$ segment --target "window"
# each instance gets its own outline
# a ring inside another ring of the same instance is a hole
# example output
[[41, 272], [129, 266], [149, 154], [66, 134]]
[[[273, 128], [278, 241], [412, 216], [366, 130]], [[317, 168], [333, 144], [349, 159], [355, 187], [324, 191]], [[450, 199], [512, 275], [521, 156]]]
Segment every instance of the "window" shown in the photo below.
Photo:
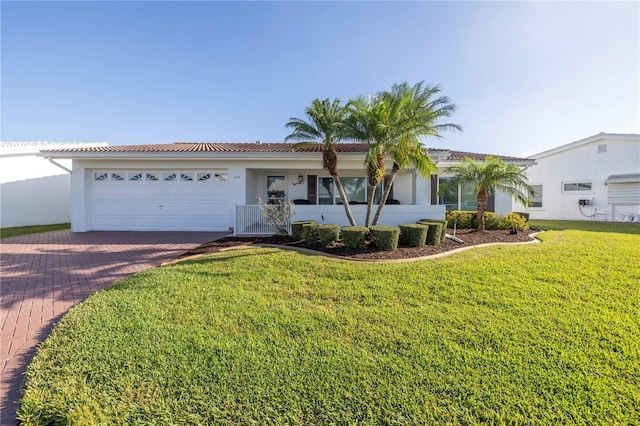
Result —
[[[341, 182], [345, 191], [346, 198], [350, 204], [366, 204], [367, 200], [368, 182], [366, 177], [341, 177]], [[332, 177], [320, 177], [318, 180], [318, 204], [329, 205], [342, 203], [341, 199]], [[374, 196], [374, 203], [379, 203], [382, 196], [383, 186], [381, 182], [376, 188]]]
[[183, 181], [193, 181], [193, 174], [191, 173], [180, 173], [180, 180]]
[[438, 204], [446, 206], [446, 210], [458, 210], [458, 186], [455, 182], [453, 178], [439, 177], [439, 191]]
[[543, 190], [543, 186], [541, 185], [531, 185], [534, 191], [534, 195], [529, 198], [529, 208], [542, 208], [543, 206], [542, 200]]
[[564, 183], [563, 184], [563, 192], [589, 191], [593, 190], [592, 189], [592, 182], [566, 182]]
[[319, 182], [318, 189], [318, 204], [323, 205], [330, 205], [334, 204], [335, 200], [334, 193], [335, 193], [334, 188], [333, 178], [320, 177], [318, 181]]
[[446, 205], [446, 210], [477, 210], [477, 199], [473, 185], [465, 183], [463, 184], [457, 184], [454, 177], [439, 177], [439, 205]]
[[207, 181], [211, 179], [211, 174], [209, 173], [198, 173], [197, 176], [197, 180], [200, 181]]
[[143, 178], [143, 174], [141, 173], [138, 172], [134, 173], [129, 173], [129, 180], [132, 181], [141, 181]]
[[111, 180], [114, 181], [123, 181], [125, 180], [124, 175], [125, 174], [119, 173], [112, 173], [111, 176]]
[[228, 179], [228, 174], [226, 173], [215, 173], [214, 176], [214, 181], [219, 182], [226, 182]]
[[177, 178], [177, 174], [175, 173], [164, 173], [163, 176], [163, 180], [166, 181], [175, 181]]
[[159, 179], [159, 173], [153, 173], [147, 172], [146, 175], [146, 180], [149, 181], [158, 181]]
[[286, 195], [285, 188], [285, 180], [284, 176], [267, 176], [267, 203], [275, 203], [279, 200], [284, 200]]
[[468, 184], [460, 184], [460, 210], [473, 211], [478, 209], [477, 201], [477, 197], [475, 193], [474, 185], [466, 183]]
[[97, 181], [106, 181], [108, 178], [108, 173], [104, 172], [98, 172], [94, 173], [94, 180]]
[[[362, 177], [344, 177], [340, 179], [349, 203], [367, 203], [367, 182], [366, 178]], [[340, 194], [336, 194], [337, 198], [337, 202], [341, 202], [339, 195]]]

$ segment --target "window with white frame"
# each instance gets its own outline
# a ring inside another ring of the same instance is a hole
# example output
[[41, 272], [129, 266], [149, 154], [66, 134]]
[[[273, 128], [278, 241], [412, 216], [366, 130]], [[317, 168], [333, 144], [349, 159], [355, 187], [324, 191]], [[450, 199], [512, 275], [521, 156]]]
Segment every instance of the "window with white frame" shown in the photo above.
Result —
[[[344, 189], [347, 200], [350, 204], [366, 204], [368, 199], [368, 182], [366, 177], [341, 177], [340, 180]], [[318, 204], [325, 205], [330, 205], [341, 204], [342, 201], [335, 185], [334, 178], [330, 177], [318, 177]], [[383, 183], [380, 183], [376, 188], [374, 196], [374, 203], [379, 203], [383, 192]]]
[[543, 206], [543, 185], [531, 185], [534, 191], [534, 194], [528, 198], [529, 203], [528, 207], [531, 208], [542, 208]]
[[588, 181], [579, 181], [577, 182], [563, 182], [562, 187], [562, 191], [565, 192], [592, 191], [592, 182]]
[[477, 198], [472, 184], [465, 183], [461, 184], [457, 183], [455, 178], [451, 177], [439, 177], [439, 205], [446, 205], [446, 210], [477, 210]]

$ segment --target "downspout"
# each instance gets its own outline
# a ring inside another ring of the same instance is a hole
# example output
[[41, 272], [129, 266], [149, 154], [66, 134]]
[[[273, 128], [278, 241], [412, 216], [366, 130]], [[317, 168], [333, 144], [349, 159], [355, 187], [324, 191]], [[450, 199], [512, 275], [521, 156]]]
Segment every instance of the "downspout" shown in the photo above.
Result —
[[48, 161], [54, 165], [62, 169], [71, 174], [72, 172], [72, 170], [71, 170], [59, 163], [58, 163], [51, 158], [53, 157], [47, 157]]

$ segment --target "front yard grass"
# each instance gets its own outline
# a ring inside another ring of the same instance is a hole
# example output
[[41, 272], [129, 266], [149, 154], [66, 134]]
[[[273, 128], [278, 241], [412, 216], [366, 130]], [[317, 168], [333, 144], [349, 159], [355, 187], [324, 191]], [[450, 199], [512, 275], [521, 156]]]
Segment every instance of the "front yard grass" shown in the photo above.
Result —
[[537, 220], [531, 219], [529, 223], [531, 228], [537, 228], [545, 230], [578, 230], [596, 232], [601, 232], [624, 233], [640, 235], [640, 224], [631, 223], [615, 222], [585, 221], [550, 220]]
[[60, 321], [29, 367], [19, 417], [26, 424], [283, 424], [634, 424], [640, 417], [640, 239], [639, 235], [568, 230], [541, 233], [542, 244], [488, 247], [435, 260], [401, 264], [368, 264], [347, 262], [275, 249], [255, 248], [226, 252], [140, 273], [92, 296]]
[[47, 232], [53, 231], [70, 229], [70, 223], [63, 223], [61, 224], [39, 225], [14, 227], [0, 228], [0, 238], [6, 238], [25, 235]]

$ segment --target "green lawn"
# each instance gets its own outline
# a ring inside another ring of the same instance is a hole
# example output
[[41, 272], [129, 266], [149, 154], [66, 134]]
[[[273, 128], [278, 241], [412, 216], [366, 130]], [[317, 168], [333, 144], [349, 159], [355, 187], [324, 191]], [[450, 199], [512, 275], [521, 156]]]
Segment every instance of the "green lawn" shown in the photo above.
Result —
[[531, 219], [529, 223], [531, 227], [546, 230], [579, 230], [595, 232], [603, 232], [624, 233], [640, 235], [640, 224], [625, 223], [617, 222], [566, 221], [560, 220], [535, 220]]
[[47, 232], [53, 231], [70, 229], [70, 223], [63, 223], [61, 224], [39, 225], [31, 226], [9, 227], [0, 229], [0, 238], [6, 238], [18, 236]]
[[542, 244], [477, 249], [435, 260], [401, 264], [373, 264], [353, 263], [275, 249], [257, 248], [226, 252], [179, 264], [143, 272], [93, 296], [62, 319], [30, 365], [19, 417], [27, 424], [501, 424], [635, 424], [640, 416], [640, 235], [567, 230], [541, 233]]

